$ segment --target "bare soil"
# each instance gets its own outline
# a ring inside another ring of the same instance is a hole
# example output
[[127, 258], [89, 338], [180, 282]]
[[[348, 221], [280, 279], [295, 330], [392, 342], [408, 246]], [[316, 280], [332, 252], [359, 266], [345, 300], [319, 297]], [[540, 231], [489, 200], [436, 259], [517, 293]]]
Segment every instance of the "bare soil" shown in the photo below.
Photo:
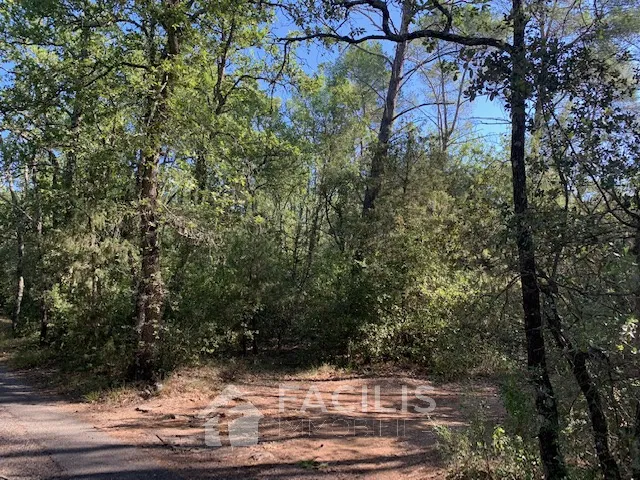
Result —
[[[438, 479], [446, 477], [445, 462], [439, 455], [434, 427], [463, 428], [473, 417], [496, 418], [502, 414], [499, 398], [491, 384], [478, 381], [435, 385], [425, 380], [396, 373], [382, 377], [351, 376], [329, 369], [294, 375], [255, 373], [227, 368], [200, 367], [177, 372], [163, 384], [159, 392], [114, 391], [99, 401], [91, 403], [70, 403], [63, 407], [78, 414], [91, 424], [129, 444], [148, 449], [149, 454], [157, 456], [164, 465], [191, 479], [340, 479], [344, 478], [389, 479]], [[236, 406], [251, 404], [260, 411], [259, 443], [245, 447], [230, 446], [227, 434], [229, 426], [236, 418], [229, 410]], [[216, 416], [223, 446], [206, 447], [204, 423]], [[218, 395], [229, 385], [237, 387], [241, 395], [219, 408], [209, 408]], [[415, 398], [417, 387], [432, 389], [421, 394], [427, 398]], [[435, 406], [430, 413], [415, 412], [415, 407], [427, 408]], [[284, 391], [288, 396], [281, 405], [281, 384], [288, 386]]]

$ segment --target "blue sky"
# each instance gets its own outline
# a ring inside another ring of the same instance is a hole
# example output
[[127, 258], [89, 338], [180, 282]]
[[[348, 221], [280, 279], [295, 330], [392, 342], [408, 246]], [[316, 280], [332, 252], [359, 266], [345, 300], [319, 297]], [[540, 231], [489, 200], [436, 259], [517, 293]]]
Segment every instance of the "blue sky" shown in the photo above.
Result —
[[[478, 96], [470, 105], [469, 111], [467, 116], [474, 129], [474, 137], [493, 143], [500, 143], [503, 135], [509, 132], [508, 115], [501, 100], [497, 99], [490, 101], [487, 96]], [[308, 74], [316, 73], [322, 64], [334, 62], [345, 48], [344, 45], [335, 47], [330, 50], [324, 47], [321, 42], [317, 41], [298, 45], [297, 50], [298, 61]], [[279, 15], [272, 28], [272, 34], [278, 37], [287, 37], [296, 27]], [[372, 25], [370, 19], [356, 17], [348, 28], [361, 28], [369, 32], [376, 30]], [[383, 47], [389, 56], [393, 54], [394, 42], [383, 42]]]

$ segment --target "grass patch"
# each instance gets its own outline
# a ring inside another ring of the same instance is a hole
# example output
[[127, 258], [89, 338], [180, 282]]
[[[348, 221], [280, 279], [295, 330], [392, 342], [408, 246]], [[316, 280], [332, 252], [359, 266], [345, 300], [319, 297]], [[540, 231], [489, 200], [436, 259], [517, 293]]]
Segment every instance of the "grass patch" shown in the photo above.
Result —
[[11, 323], [8, 319], [0, 317], [0, 360], [7, 363], [14, 368], [30, 368], [34, 365], [40, 365], [48, 360], [42, 351], [38, 347], [38, 339], [34, 335], [19, 337], [14, 337], [11, 328]]
[[57, 362], [58, 358], [55, 351], [47, 347], [40, 347], [37, 333], [15, 338], [11, 330], [11, 322], [5, 318], [0, 318], [0, 362], [4, 364], [13, 370], [20, 371], [27, 374], [29, 380], [40, 386], [59, 394], [78, 400], [92, 403], [105, 401], [117, 402], [137, 391], [137, 386], [133, 385], [129, 386], [124, 385], [122, 381], [117, 381], [90, 371], [78, 371], [68, 368]]

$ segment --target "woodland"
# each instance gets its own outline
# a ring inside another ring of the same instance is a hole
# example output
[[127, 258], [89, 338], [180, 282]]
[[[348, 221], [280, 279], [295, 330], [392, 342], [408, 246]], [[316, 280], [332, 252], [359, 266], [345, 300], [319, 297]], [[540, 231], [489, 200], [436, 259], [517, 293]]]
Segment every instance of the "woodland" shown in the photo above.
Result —
[[113, 381], [155, 382], [182, 365], [247, 356], [294, 365], [329, 363], [359, 369], [391, 364], [448, 379], [485, 375], [498, 383], [507, 415], [491, 445], [495, 457], [511, 456], [510, 476], [484, 476], [469, 470], [451, 478], [640, 479], [640, 99], [640, 5], [634, 0], [2, 0], [0, 7], [0, 303], [16, 337], [24, 338], [41, 361]]

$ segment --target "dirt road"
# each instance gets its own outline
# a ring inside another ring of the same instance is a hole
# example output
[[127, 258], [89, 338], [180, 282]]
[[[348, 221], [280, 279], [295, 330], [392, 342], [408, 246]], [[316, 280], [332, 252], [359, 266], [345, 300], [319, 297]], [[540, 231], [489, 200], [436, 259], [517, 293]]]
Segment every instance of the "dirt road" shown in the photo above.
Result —
[[[201, 480], [214, 478], [228, 480], [403, 480], [407, 479], [438, 480], [446, 477], [446, 470], [437, 453], [435, 427], [462, 428], [479, 413], [491, 417], [500, 415], [500, 399], [492, 386], [479, 383], [432, 385], [426, 380], [398, 375], [383, 377], [357, 377], [335, 372], [271, 376], [266, 373], [247, 371], [234, 372], [233, 379], [223, 367], [200, 367], [178, 371], [166, 382], [161, 394], [143, 398], [136, 390], [126, 390], [101, 401], [78, 403], [36, 391], [27, 386], [20, 375], [0, 368], [0, 480], [34, 479]], [[230, 444], [235, 408], [248, 405], [259, 412], [259, 442], [241, 449]], [[217, 417], [216, 428], [222, 442], [216, 447], [207, 446], [205, 422]], [[219, 396], [231, 383], [237, 391], [230, 399], [230, 404], [217, 404]], [[426, 386], [430, 387], [427, 402], [411, 394]], [[420, 413], [413, 407], [430, 404], [435, 408], [427, 414]], [[203, 416], [214, 404], [211, 415]], [[283, 384], [286, 388], [286, 397], [282, 395]]]
[[43, 397], [24, 384], [19, 377], [0, 367], [0, 479], [16, 480], [67, 479], [176, 480], [182, 478], [161, 468], [149, 454], [97, 430], [60, 407], [57, 402]]

